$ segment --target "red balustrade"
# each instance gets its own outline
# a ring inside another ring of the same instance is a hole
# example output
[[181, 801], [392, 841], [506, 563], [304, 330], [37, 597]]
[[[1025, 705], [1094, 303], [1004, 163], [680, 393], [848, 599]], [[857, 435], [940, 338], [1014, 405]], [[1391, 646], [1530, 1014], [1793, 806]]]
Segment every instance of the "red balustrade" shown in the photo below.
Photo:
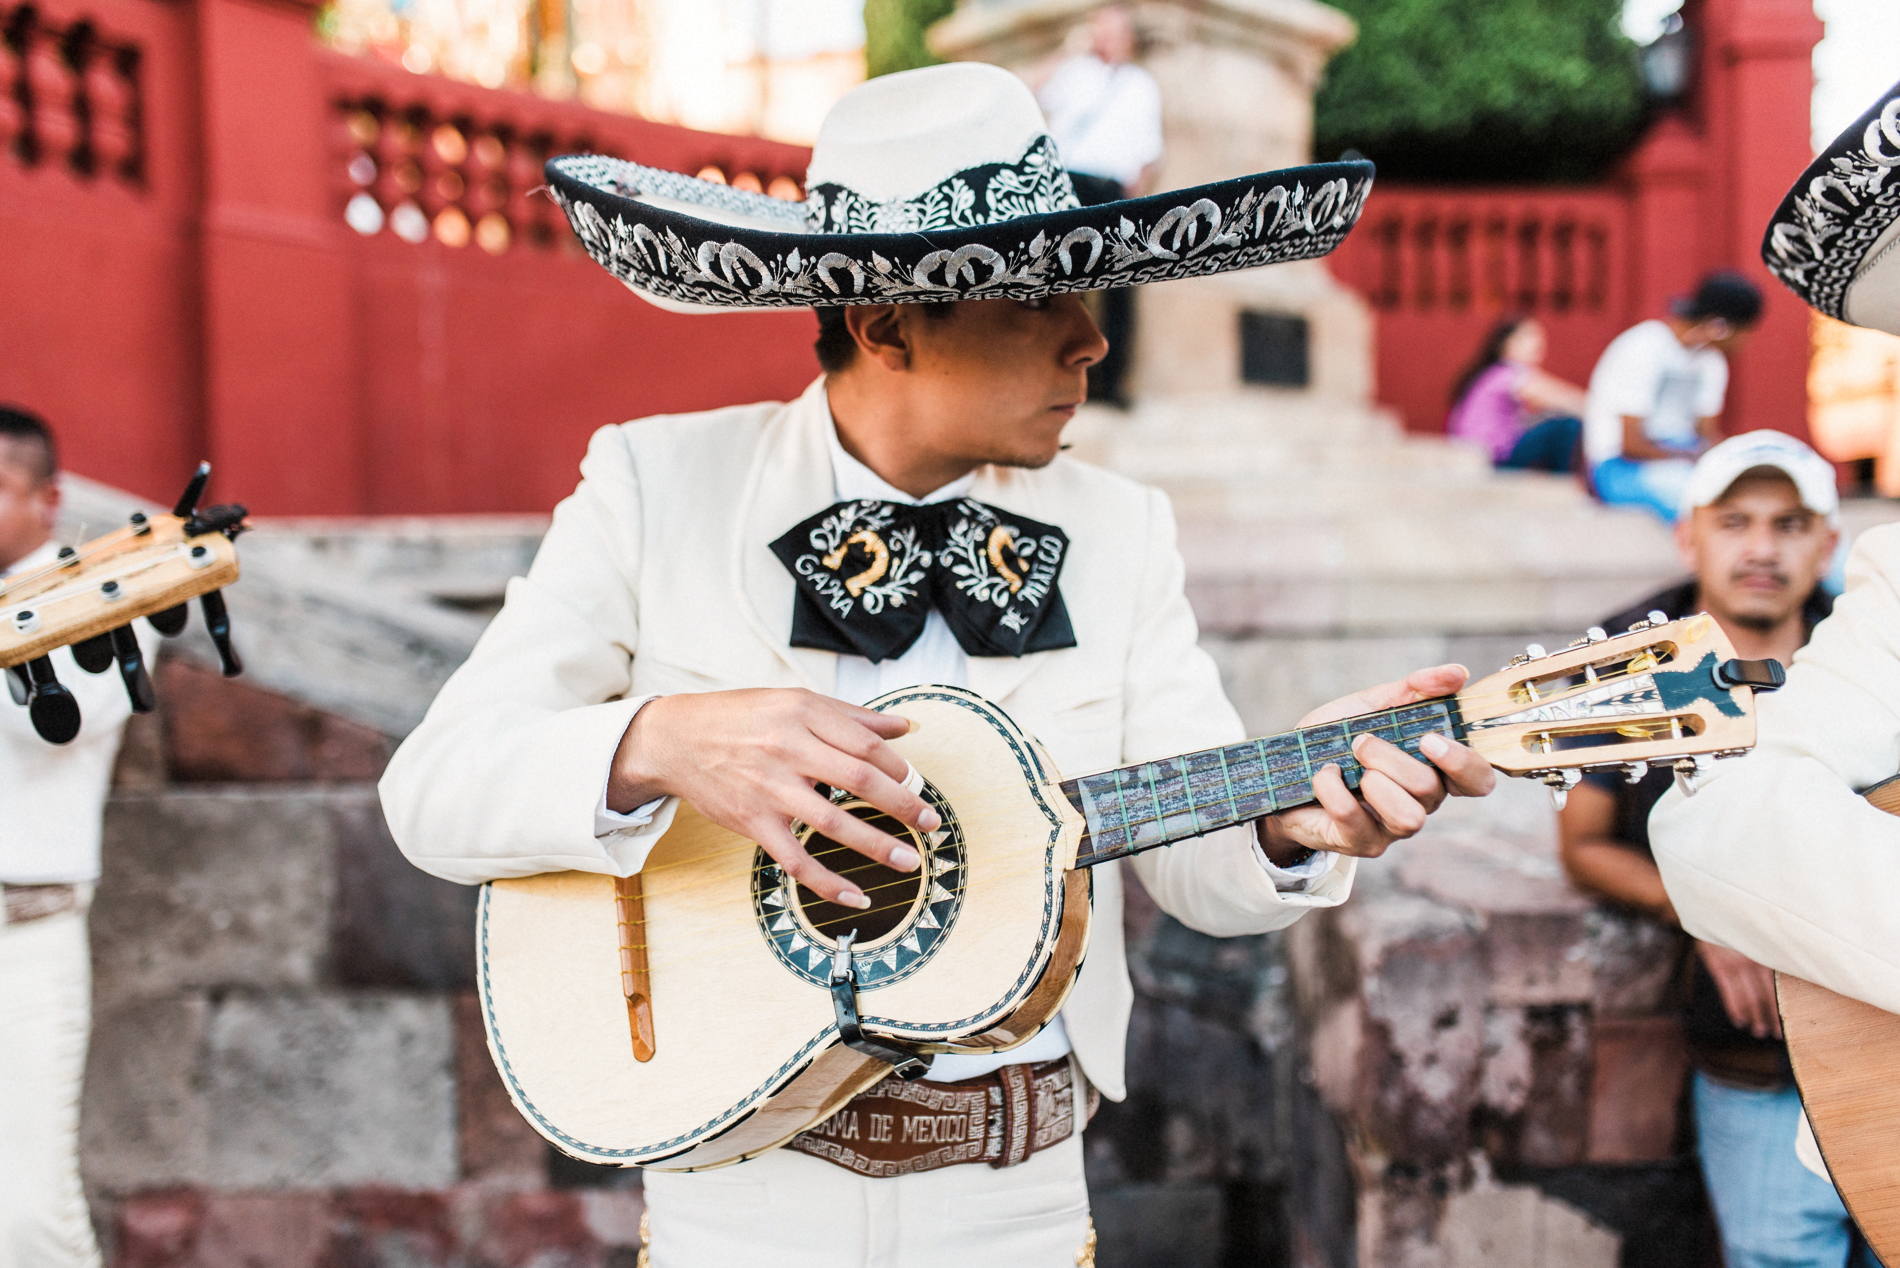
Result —
[[274, 514], [407, 513], [545, 510], [572, 488], [587, 436], [600, 426], [650, 414], [790, 396], [816, 374], [811, 316], [797, 312], [682, 317], [647, 306], [587, 259], [540, 187], [548, 155], [589, 149], [798, 199], [808, 151], [755, 138], [717, 136], [407, 72], [319, 47], [306, 8], [278, 0], [0, 0], [0, 388], [0, 398], [44, 412], [59, 430], [72, 469], [157, 497], [169, 496], [197, 457], [212, 457], [221, 494]]

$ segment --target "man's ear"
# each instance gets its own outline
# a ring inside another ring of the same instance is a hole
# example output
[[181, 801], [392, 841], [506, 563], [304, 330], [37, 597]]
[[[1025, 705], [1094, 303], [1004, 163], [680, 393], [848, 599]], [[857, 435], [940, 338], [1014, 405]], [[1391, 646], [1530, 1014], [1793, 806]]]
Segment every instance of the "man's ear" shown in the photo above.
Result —
[[45, 481], [41, 494], [41, 515], [44, 526], [49, 532], [55, 527], [62, 500], [62, 488], [59, 475], [55, 474]]
[[896, 304], [846, 305], [845, 320], [860, 355], [876, 361], [888, 371], [901, 372], [909, 369], [911, 352]]
[[1691, 525], [1696, 510], [1692, 507], [1688, 512], [1680, 517], [1674, 527], [1674, 535], [1680, 558], [1685, 569], [1693, 573], [1698, 568], [1693, 546]]

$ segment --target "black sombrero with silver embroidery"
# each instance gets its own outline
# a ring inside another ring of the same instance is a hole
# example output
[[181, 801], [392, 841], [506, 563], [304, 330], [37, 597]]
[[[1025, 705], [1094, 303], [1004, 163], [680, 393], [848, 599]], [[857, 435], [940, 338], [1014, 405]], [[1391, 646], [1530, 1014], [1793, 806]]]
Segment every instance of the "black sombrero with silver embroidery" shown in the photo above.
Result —
[[559, 157], [546, 164], [550, 189], [591, 256], [639, 295], [667, 307], [735, 309], [1038, 296], [1191, 277], [1321, 256], [1333, 250], [1358, 218], [1372, 185], [1373, 166], [1363, 161], [1312, 165], [1089, 207], [1080, 207], [1032, 96], [1017, 77], [991, 65], [956, 63], [874, 79], [850, 93], [828, 115], [815, 146], [803, 205], [595, 154]]
[[1900, 334], [1900, 174], [1900, 83], [1896, 85], [1822, 153], [1800, 177], [1772, 218], [1762, 246], [1763, 259], [1771, 271], [1815, 309], [1838, 320]]

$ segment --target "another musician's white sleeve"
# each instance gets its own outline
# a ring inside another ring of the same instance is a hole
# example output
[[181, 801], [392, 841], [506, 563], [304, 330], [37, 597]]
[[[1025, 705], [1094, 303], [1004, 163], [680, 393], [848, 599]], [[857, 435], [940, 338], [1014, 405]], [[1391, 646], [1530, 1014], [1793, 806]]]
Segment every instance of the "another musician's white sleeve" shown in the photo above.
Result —
[[[1150, 489], [1149, 531], [1124, 699], [1124, 762], [1146, 761], [1243, 739], [1245, 730], [1222, 689], [1213, 659], [1198, 644], [1198, 627], [1184, 592], [1185, 567], [1177, 547], [1175, 521], [1166, 496]], [[1160, 907], [1189, 927], [1218, 937], [1267, 932], [1291, 924], [1310, 908], [1338, 905], [1349, 895], [1357, 861], [1336, 855], [1312, 866], [1323, 871], [1296, 890], [1282, 890], [1258, 851], [1253, 825], [1244, 825], [1134, 856], [1131, 866]]]
[[561, 503], [527, 577], [510, 581], [504, 606], [390, 763], [379, 786], [387, 821], [398, 845], [420, 869], [467, 884], [564, 869], [628, 876], [638, 870], [657, 832], [597, 834], [604, 775], [642, 698], [628, 698], [640, 623], [636, 595], [642, 529], [641, 488], [622, 428], [605, 428], [592, 439], [577, 491]]
[[1685, 928], [1697, 937], [1738, 950], [1759, 962], [1886, 1009], [1900, 1012], [1900, 820], [1868, 805], [1858, 793], [1900, 769], [1900, 524], [1866, 532], [1849, 560], [1847, 591], [1797, 656], [1782, 691], [1758, 696], [1759, 747], [1747, 757], [1717, 761], [1695, 796], [1670, 791], [1651, 815], [1651, 840], [1663, 880]]

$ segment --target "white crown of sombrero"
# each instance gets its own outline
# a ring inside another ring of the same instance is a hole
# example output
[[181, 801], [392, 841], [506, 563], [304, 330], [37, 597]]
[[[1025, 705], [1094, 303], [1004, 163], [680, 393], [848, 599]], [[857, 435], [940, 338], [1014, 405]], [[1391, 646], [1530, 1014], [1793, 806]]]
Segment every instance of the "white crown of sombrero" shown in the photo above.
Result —
[[1820, 155], [1800, 177], [1771, 220], [1761, 251], [1768, 268], [1816, 310], [1843, 321], [1900, 335], [1900, 174], [1900, 84], [1894, 86]]
[[1373, 167], [1365, 161], [1312, 165], [1091, 207], [1080, 206], [1034, 98], [1019, 78], [993, 65], [956, 63], [875, 78], [850, 92], [827, 114], [813, 151], [803, 206], [606, 156], [557, 157], [546, 164], [550, 189], [591, 256], [642, 297], [669, 308], [700, 310], [1039, 296], [1152, 282], [1321, 256], [1335, 248], [1359, 216], [1371, 186]]

